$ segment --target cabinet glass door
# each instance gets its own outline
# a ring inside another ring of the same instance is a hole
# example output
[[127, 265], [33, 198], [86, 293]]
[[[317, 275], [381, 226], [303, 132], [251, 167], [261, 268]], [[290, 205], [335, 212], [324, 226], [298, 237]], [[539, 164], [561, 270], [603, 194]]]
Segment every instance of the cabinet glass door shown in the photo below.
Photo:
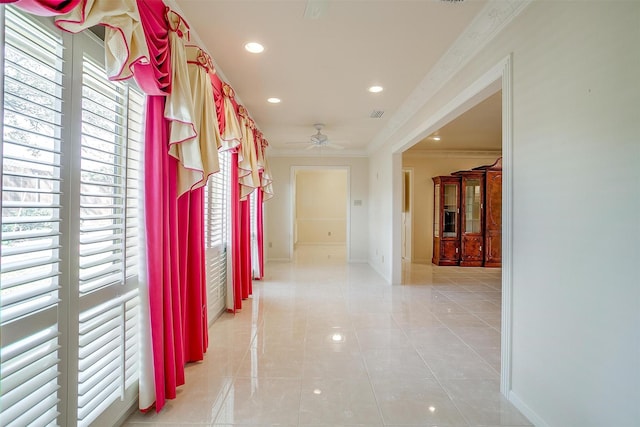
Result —
[[457, 185], [453, 184], [444, 184], [443, 220], [443, 228], [442, 233], [443, 237], [457, 237], [457, 225], [458, 203]]
[[440, 219], [440, 184], [436, 184], [434, 192], [434, 206], [435, 204], [434, 213], [434, 237], [439, 237]]
[[465, 222], [464, 233], [481, 233], [481, 194], [480, 179], [468, 179], [465, 183]]

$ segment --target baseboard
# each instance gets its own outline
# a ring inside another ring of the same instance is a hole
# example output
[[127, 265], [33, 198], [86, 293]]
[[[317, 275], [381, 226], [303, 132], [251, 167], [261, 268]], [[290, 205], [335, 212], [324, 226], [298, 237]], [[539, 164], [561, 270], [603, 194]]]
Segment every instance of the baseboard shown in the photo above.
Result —
[[366, 263], [373, 269], [387, 284], [391, 285], [392, 283], [391, 279], [384, 274], [379, 268], [379, 266], [375, 264], [370, 260]]
[[295, 244], [295, 247], [302, 246], [346, 246], [346, 242], [305, 242], [301, 243], [299, 242]]
[[[119, 426], [125, 423], [127, 419], [137, 411], [139, 410], [138, 405], [138, 401], [136, 397], [136, 400], [132, 402], [130, 407], [121, 415], [113, 425], [115, 426]], [[155, 412], [155, 407], [153, 409]]]
[[535, 427], [551, 427], [540, 416], [527, 405], [511, 390], [508, 395], [508, 399]]

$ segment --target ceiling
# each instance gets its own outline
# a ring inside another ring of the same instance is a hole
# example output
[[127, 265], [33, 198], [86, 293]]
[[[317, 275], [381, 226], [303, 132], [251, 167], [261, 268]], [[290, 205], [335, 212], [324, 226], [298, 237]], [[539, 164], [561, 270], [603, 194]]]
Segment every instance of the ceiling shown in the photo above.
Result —
[[[501, 150], [502, 146], [502, 92], [498, 91], [441, 128], [413, 146], [407, 152], [430, 151], [463, 151], [467, 150], [482, 151], [490, 151]], [[440, 140], [434, 138], [439, 136]]]
[[[329, 136], [329, 140], [346, 148], [345, 152], [364, 153], [368, 145], [389, 125], [389, 121], [485, 5], [487, 0], [448, 1], [418, 0], [340, 1], [336, 0], [175, 0], [195, 35], [195, 40], [211, 54], [224, 79], [234, 87], [236, 93], [268, 140], [271, 147], [277, 151], [304, 150], [316, 123], [325, 123], [323, 133]], [[464, 145], [468, 136], [476, 138], [478, 133], [460, 126], [440, 130], [455, 142], [455, 149], [479, 149]], [[252, 55], [242, 47], [251, 40], [264, 44], [264, 52]], [[378, 84], [385, 89], [380, 93], [369, 93], [367, 88]], [[306, 6], [319, 15], [315, 20], [305, 16]], [[385, 111], [381, 118], [370, 118], [373, 110]], [[267, 103], [269, 96], [283, 100], [278, 104]], [[485, 120], [477, 118], [464, 123], [484, 124]], [[434, 145], [426, 142], [423, 149], [431, 149]], [[437, 149], [444, 150], [444, 139]], [[488, 106], [495, 107], [495, 103], [488, 102]]]

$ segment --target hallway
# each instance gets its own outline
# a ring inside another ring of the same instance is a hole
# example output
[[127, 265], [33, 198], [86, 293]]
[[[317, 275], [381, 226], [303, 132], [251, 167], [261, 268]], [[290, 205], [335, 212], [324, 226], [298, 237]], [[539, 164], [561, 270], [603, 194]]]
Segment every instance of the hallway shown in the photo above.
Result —
[[294, 263], [269, 263], [264, 281], [254, 283], [254, 298], [244, 301], [243, 311], [236, 315], [224, 314], [210, 329], [209, 349], [204, 362], [186, 366], [186, 386], [179, 388], [177, 398], [168, 402], [161, 413], [133, 414], [124, 426], [244, 425], [319, 426], [357, 425], [376, 426], [518, 426], [531, 424], [499, 393], [501, 295], [499, 269], [444, 267], [414, 264], [405, 266], [404, 275], [407, 285], [390, 287], [366, 264], [346, 264], [344, 247], [301, 246], [297, 249]]

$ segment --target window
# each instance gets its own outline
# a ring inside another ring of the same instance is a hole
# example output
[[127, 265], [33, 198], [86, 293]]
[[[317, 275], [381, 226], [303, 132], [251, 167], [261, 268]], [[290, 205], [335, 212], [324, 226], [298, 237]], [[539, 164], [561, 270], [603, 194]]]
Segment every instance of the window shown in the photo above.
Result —
[[50, 21], [34, 17], [7, 6], [0, 10], [0, 28], [4, 33], [4, 66], [0, 69], [4, 90], [2, 130], [2, 199], [0, 321], [2, 330], [0, 342], [1, 369], [0, 416], [2, 425], [88, 425], [102, 417], [112, 422], [129, 408], [137, 393], [138, 245], [139, 179], [142, 173], [143, 93], [126, 83], [108, 81], [103, 70], [104, 51], [101, 42], [86, 34], [71, 36], [55, 28]]
[[63, 60], [62, 38], [57, 31], [35, 23], [6, 7], [3, 79], [4, 84], [2, 158], [2, 223], [0, 316], [2, 328], [0, 353], [2, 390], [0, 397], [3, 425], [44, 425], [57, 422], [60, 382], [59, 373], [60, 323], [61, 249], [61, 151]]
[[227, 227], [229, 203], [230, 160], [232, 156], [227, 152], [219, 152], [220, 171], [210, 176], [205, 189], [205, 245], [207, 288], [208, 319], [211, 324], [226, 307], [227, 273]]
[[143, 94], [126, 83], [109, 81], [104, 78], [104, 66], [91, 56], [91, 48], [85, 44], [97, 45], [90, 40], [76, 41], [75, 52], [83, 52], [82, 72], [80, 148], [80, 163], [79, 172], [79, 189], [79, 248], [78, 261], [79, 325], [78, 360], [78, 426], [89, 425], [113, 403], [124, 398], [124, 390], [137, 383], [137, 346], [138, 294], [137, 281], [138, 249], [138, 184], [141, 165]]

